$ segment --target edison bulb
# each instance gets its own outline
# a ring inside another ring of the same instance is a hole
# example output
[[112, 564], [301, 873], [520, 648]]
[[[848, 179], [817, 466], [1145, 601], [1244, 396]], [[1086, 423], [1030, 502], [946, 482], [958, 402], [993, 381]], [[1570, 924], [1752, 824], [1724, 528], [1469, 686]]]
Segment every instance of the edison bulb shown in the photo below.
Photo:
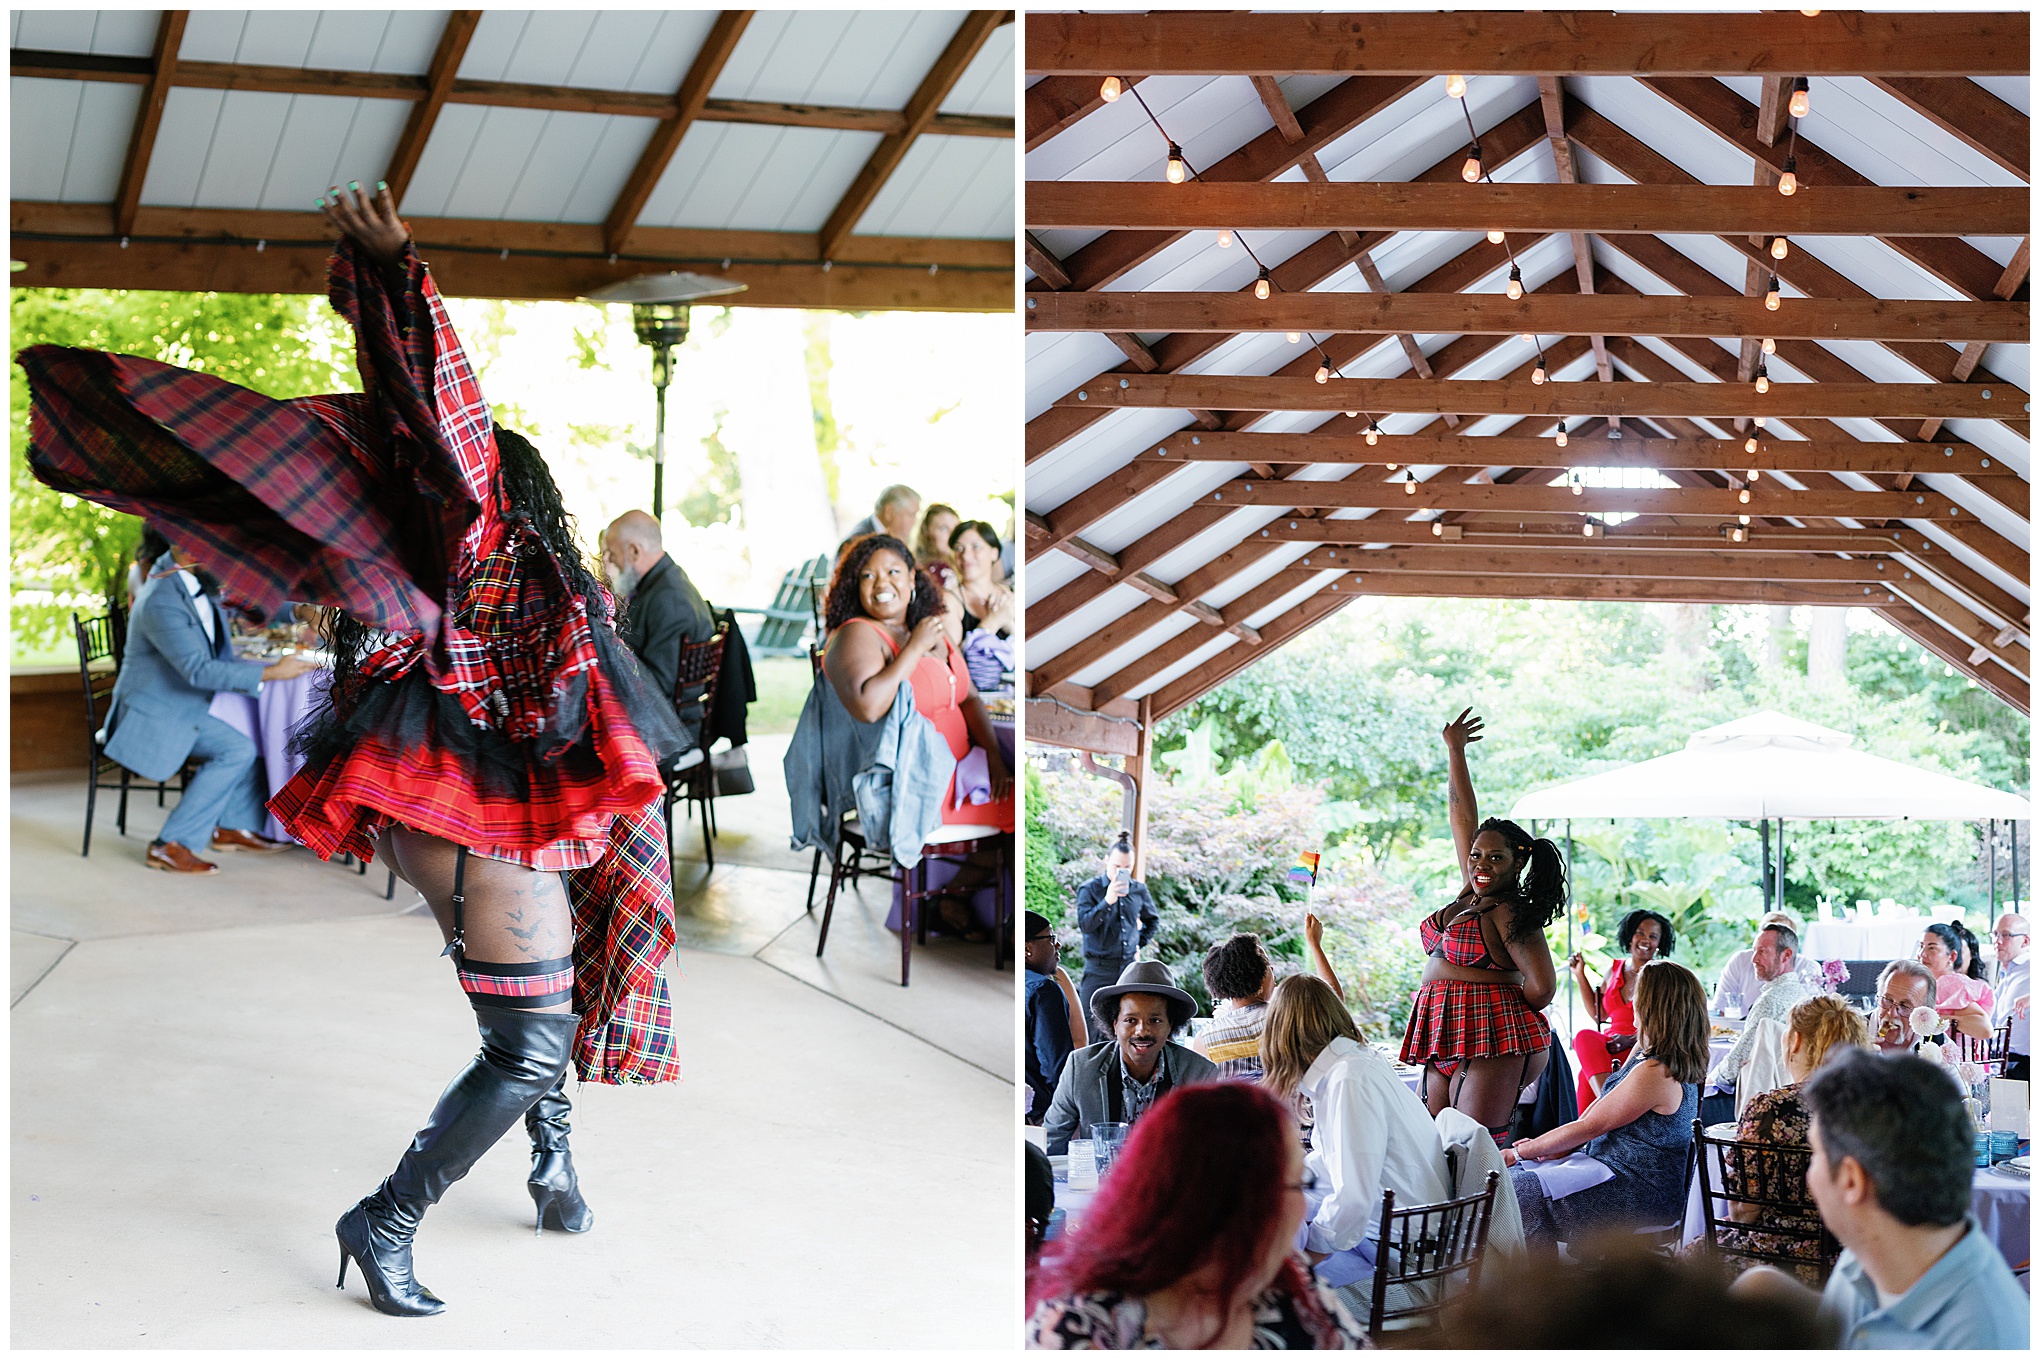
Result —
[[1765, 306], [1767, 310], [1776, 311], [1780, 309], [1781, 303], [1781, 292], [1774, 288], [1767, 292], [1765, 299]]
[[1547, 370], [1541, 359], [1532, 374], [1531, 379], [1534, 385], [1543, 385], [1547, 380]]
[[1758, 442], [1754, 436], [1747, 438], [1744, 444], [1744, 452], [1754, 454], [1758, 449]]
[[1806, 85], [1805, 78], [1800, 78], [1799, 87], [1792, 92], [1788, 105], [1789, 114], [1795, 118], [1805, 118], [1810, 111], [1810, 91]]
[[1750, 500], [1750, 492], [1748, 488], [1744, 488], [1738, 491], [1738, 502], [1744, 504], [1748, 504]]
[[1505, 232], [1499, 229], [1492, 229], [1487, 232], [1487, 239], [1490, 244], [1499, 245], [1503, 244], [1505, 240]]
[[1434, 537], [1442, 537], [1443, 533], [1443, 524], [1439, 521], [1433, 521], [1431, 528]]
[[1751, 517], [1747, 514], [1739, 514], [1738, 519], [1740, 524], [1746, 526], [1751, 523]]
[[1556, 443], [1558, 447], [1566, 447], [1568, 441], [1568, 437], [1565, 429], [1562, 424], [1556, 434]]
[[1761, 469], [1749, 469], [1747, 472], [1747, 480], [1752, 483], [1760, 479]]
[[[1378, 445], [1379, 435], [1378, 429], [1371, 425], [1365, 433], [1366, 443], [1370, 446]], [[1390, 465], [1391, 469], [1395, 465]]]
[[1446, 92], [1448, 97], [1456, 99], [1463, 97], [1466, 91], [1466, 80], [1464, 76], [1459, 74], [1449, 74], [1446, 79]]
[[1291, 331], [1287, 333], [1288, 343], [1295, 344], [1300, 343], [1301, 337], [1300, 332], [1295, 331]]
[[1231, 248], [1234, 243], [1233, 233], [1228, 229], [1221, 229], [1217, 234], [1217, 244], [1221, 249]]
[[1256, 280], [1253, 291], [1257, 300], [1267, 300], [1271, 293], [1271, 284], [1264, 270], [1260, 277]]
[[1108, 76], [1103, 79], [1100, 88], [1100, 98], [1106, 102], [1115, 102], [1120, 98], [1123, 92], [1123, 85], [1121, 79], [1116, 76]]
[[1778, 349], [1774, 338], [1767, 337], [1762, 341], [1761, 350], [1766, 355], [1774, 355]]
[[1756, 428], [1761, 429], [1765, 428], [1766, 422], [1766, 418], [1762, 416], [1753, 417], [1753, 423]]
[[1781, 176], [1778, 187], [1780, 194], [1789, 197], [1797, 192], [1798, 184], [1795, 171], [1787, 170]]
[[1482, 162], [1477, 153], [1468, 156], [1462, 166], [1461, 173], [1463, 180], [1469, 183], [1477, 182], [1481, 178], [1482, 172]]
[[1768, 393], [1771, 385], [1768, 375], [1760, 372], [1756, 377], [1755, 390], [1760, 394]]
[[1417, 485], [1412, 474], [1411, 478], [1404, 483], [1405, 495], [1413, 495], [1416, 493]]
[[1524, 291], [1519, 267], [1512, 267], [1508, 280], [1506, 290], [1507, 296], [1512, 300], [1518, 300], [1522, 298]]
[[1321, 385], [1327, 384], [1330, 376], [1330, 371], [1328, 367], [1322, 364], [1315, 370], [1314, 377], [1315, 382]]
[[1773, 259], [1782, 261], [1788, 257], [1789, 251], [1788, 241], [1786, 237], [1780, 236], [1774, 239], [1770, 247], [1770, 254]]
[[1188, 169], [1179, 146], [1172, 144], [1170, 150], [1166, 168], [1166, 176], [1169, 182], [1177, 184], [1183, 183], [1187, 177]]
[[1570, 485], [1572, 493], [1576, 496], [1583, 495], [1584, 489], [1584, 484], [1578, 481], [1572, 481]]

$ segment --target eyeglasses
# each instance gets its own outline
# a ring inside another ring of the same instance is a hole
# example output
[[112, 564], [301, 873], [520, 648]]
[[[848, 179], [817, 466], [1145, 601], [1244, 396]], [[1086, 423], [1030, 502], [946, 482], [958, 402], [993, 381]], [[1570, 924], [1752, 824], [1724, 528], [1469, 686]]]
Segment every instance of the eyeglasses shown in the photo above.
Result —
[[2030, 938], [2027, 931], [2012, 931], [1994, 930], [1990, 936], [1995, 940], [2008, 940], [2020, 938]]

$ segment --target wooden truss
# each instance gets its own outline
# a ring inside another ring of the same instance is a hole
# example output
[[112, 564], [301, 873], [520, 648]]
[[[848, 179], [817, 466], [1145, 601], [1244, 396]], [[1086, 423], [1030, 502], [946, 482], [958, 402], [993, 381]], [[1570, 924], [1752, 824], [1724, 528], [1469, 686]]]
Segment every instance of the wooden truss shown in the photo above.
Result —
[[[169, 91], [178, 86], [406, 101], [412, 108], [383, 177], [401, 200], [444, 107], [454, 103], [656, 119], [654, 133], [601, 225], [414, 221], [446, 291], [513, 298], [569, 298], [652, 269], [708, 266], [749, 284], [735, 305], [1000, 311], [1012, 306], [1012, 242], [861, 237], [852, 230], [922, 134], [1013, 138], [1014, 119], [939, 113], [939, 107], [992, 33], [1012, 19], [1012, 11], [971, 11], [903, 111], [712, 99], [708, 95], [755, 11], [722, 11], [677, 90], [670, 95], [457, 79], [482, 11], [452, 11], [425, 76], [181, 61], [176, 57], [189, 11], [166, 11], [150, 58], [13, 50], [14, 76], [138, 84], [145, 90], [113, 205], [13, 203], [14, 252], [28, 267], [12, 276], [15, 285], [124, 287], [257, 292], [323, 292], [327, 232], [318, 213], [182, 211], [143, 207], [138, 200]], [[710, 232], [640, 227], [636, 221], [690, 127], [703, 121], [874, 131], [883, 138], [819, 232]]]
[[[1028, 185], [1027, 229], [1093, 232], [1063, 258], [1029, 235], [1028, 330], [1104, 334], [1126, 361], [1063, 392], [1028, 423], [1026, 457], [1036, 466], [1125, 407], [1187, 411], [1184, 427], [1131, 454], [1104, 455], [1090, 483], [1026, 520], [1029, 555], [1059, 554], [1082, 568], [1028, 601], [1030, 724], [1049, 707], [1062, 743], [1131, 752], [1124, 719], [1167, 716], [1361, 595], [1862, 605], [2022, 712], [2030, 703], [2029, 484], [1994, 448], [1942, 434], [1946, 420], [1985, 420], [2028, 439], [2030, 394], [1984, 364], [1988, 344], [2027, 344], [2028, 189], [1883, 188], [1806, 138], [1786, 136], [1785, 100], [1797, 75], [1859, 74], [2006, 170], [2027, 178], [2027, 119], [1965, 77], [2026, 72], [2025, 14], [1267, 14], [1037, 15], [1027, 27], [1029, 147], [1069, 130], [1100, 107], [1100, 76], [1248, 74], [1275, 125], [1181, 184], [1042, 181]], [[1330, 182], [1317, 153], [1444, 71], [1538, 76], [1537, 97], [1478, 132], [1484, 166], [1498, 171], [1543, 146], [1558, 161], [1559, 183], [1463, 183], [1463, 147], [1397, 184]], [[1115, 290], [1119, 279], [1193, 231], [1259, 229], [1316, 232], [1314, 241], [1268, 270], [1269, 295]], [[1710, 137], [1755, 161], [1753, 185], [1708, 185], [1564, 89], [1569, 74], [1630, 75]], [[1804, 249], [1775, 258], [1772, 238], [1799, 234], [1872, 238], [1950, 289], [1948, 301], [1881, 299]], [[1388, 291], [1370, 253], [1408, 231], [1479, 233], [1474, 243], [1398, 293]], [[1517, 300], [1500, 295], [1509, 262], [1555, 236], [1569, 238], [1576, 267]], [[1209, 358], [1237, 336], [1308, 334], [1274, 372], [1232, 373]], [[1748, 262], [1742, 288], [1726, 283], [1664, 237], [1709, 236]], [[1672, 290], [1650, 296], [1592, 261], [1595, 237]], [[1345, 77], [1294, 110], [1271, 77], [1306, 72]], [[1408, 368], [1392, 379], [1343, 376], [1392, 344]], [[2008, 266], [1961, 238], [1996, 234], [2022, 238]], [[1271, 413], [1333, 412], [1309, 434], [1272, 428]], [[1381, 433], [1379, 420], [1411, 412], [1442, 417], [1419, 433]], [[1631, 183], [1580, 183], [1576, 147]], [[1712, 77], [1763, 74], [1760, 105]], [[1773, 275], [1791, 291], [1774, 312], [1760, 297]], [[1761, 394], [1751, 379], [1766, 352], [1779, 374]], [[1586, 468], [1656, 474], [1621, 486]], [[1776, 192], [1789, 153], [1801, 191]]]

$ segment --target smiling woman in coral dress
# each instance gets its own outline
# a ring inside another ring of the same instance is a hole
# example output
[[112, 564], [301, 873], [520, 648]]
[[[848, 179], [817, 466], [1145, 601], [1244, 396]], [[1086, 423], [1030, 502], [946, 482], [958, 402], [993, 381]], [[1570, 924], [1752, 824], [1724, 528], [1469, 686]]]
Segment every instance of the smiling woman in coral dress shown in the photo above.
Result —
[[530, 1187], [538, 1223], [583, 1232], [593, 1223], [567, 1150], [569, 1062], [589, 1081], [619, 1084], [674, 1080], [679, 1075], [662, 964], [675, 939], [656, 761], [682, 741], [672, 714], [613, 635], [608, 594], [590, 574], [542, 458], [522, 437], [495, 425], [428, 272], [386, 191], [373, 197], [336, 190], [320, 204], [344, 234], [330, 264], [330, 300], [355, 329], [363, 393], [278, 402], [211, 377], [128, 356], [37, 346], [19, 356], [34, 391], [31, 466], [46, 484], [119, 510], [151, 516], [171, 542], [213, 563], [227, 597], [258, 617], [300, 600], [333, 607], [329, 638], [335, 657], [330, 703], [299, 739], [307, 763], [270, 805], [288, 829], [320, 855], [384, 856], [431, 904], [482, 1037], [481, 1052], [454, 1078], [388, 1178], [337, 1223], [341, 1283], [355, 1262], [378, 1310], [403, 1317], [441, 1312], [445, 1305], [413, 1275], [412, 1246], [423, 1213], [522, 1117], [533, 1142]]

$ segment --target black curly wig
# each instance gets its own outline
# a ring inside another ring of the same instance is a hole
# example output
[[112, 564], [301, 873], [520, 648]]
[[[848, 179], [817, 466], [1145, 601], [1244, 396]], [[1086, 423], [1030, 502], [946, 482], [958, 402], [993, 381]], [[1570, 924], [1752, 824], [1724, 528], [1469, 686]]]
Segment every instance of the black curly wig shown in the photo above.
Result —
[[1513, 821], [1490, 817], [1479, 825], [1474, 836], [1491, 831], [1502, 837], [1520, 865], [1515, 883], [1511, 885], [1517, 906], [1507, 941], [1527, 941], [1556, 919], [1570, 898], [1565, 862], [1553, 840], [1534, 837]]
[[1213, 999], [1240, 1000], [1254, 995], [1262, 985], [1271, 967], [1269, 957], [1259, 937], [1242, 931], [1208, 951], [1203, 963], [1203, 976], [1208, 990]]
[[852, 540], [840, 556], [826, 594], [823, 626], [832, 633], [852, 618], [865, 616], [858, 585], [859, 575], [872, 556], [879, 551], [888, 551], [899, 557], [913, 575], [914, 584], [905, 619], [905, 626], [910, 630], [923, 619], [943, 612], [942, 594], [931, 578], [917, 567], [912, 551], [898, 539], [884, 533], [873, 533]]
[[1635, 909], [1624, 915], [1617, 926], [1617, 944], [1624, 952], [1628, 951], [1638, 928], [1646, 921], [1654, 921], [1660, 926], [1660, 938], [1655, 957], [1669, 958], [1675, 951], [1675, 936], [1672, 924], [1665, 916], [1655, 911], [1646, 909]]

